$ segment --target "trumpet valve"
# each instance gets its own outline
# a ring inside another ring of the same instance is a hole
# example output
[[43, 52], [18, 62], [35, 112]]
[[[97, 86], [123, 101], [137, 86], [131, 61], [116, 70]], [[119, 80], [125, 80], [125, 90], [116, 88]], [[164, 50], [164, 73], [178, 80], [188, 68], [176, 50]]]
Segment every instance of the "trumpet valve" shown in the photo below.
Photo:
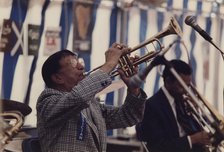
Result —
[[131, 61], [129, 54], [125, 54], [127, 55], [123, 55], [119, 60], [119, 63], [120, 67], [124, 72], [126, 76], [132, 76], [134, 73], [134, 65]]

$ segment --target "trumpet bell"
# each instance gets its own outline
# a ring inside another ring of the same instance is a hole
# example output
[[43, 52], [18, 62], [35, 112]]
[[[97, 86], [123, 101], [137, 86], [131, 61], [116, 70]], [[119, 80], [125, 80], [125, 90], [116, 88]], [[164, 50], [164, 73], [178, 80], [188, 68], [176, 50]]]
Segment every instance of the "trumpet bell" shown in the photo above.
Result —
[[168, 35], [175, 34], [179, 36], [180, 37], [184, 36], [183, 35], [182, 29], [180, 27], [177, 21], [174, 17], [170, 17], [172, 18], [170, 19], [168, 27], [163, 30], [153, 37], [159, 39]]
[[174, 34], [180, 37], [182, 37], [183, 33], [182, 30], [179, 25], [177, 21], [174, 17], [171, 17], [169, 23], [167, 27], [155, 35], [143, 42], [136, 46], [132, 48], [130, 52], [132, 52], [145, 46], [156, 41], [159, 43], [160, 48], [162, 48], [162, 45], [159, 40], [160, 39], [166, 36]]
[[177, 21], [173, 16], [170, 21], [170, 22], [167, 32], [168, 30], [170, 34], [173, 33], [171, 34], [176, 34], [180, 37], [184, 36], [183, 35], [183, 33]]

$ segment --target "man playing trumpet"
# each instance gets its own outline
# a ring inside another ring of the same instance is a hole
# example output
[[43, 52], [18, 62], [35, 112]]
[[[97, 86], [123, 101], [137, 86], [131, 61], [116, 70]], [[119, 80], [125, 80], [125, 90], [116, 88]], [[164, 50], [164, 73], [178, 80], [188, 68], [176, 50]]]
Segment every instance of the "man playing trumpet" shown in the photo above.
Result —
[[137, 123], [142, 119], [146, 97], [146, 95], [142, 89], [129, 85], [130, 78], [125, 75], [123, 71], [118, 70], [122, 79], [128, 88], [127, 95], [124, 103], [121, 107], [117, 107], [109, 105], [101, 104], [99, 100], [94, 98], [96, 93], [97, 93], [111, 84], [112, 80], [109, 74], [115, 68], [118, 63], [119, 58], [129, 50], [126, 46], [114, 43], [105, 53], [106, 62], [96, 71], [86, 76], [84, 74], [84, 66], [78, 62], [77, 56], [73, 53], [71, 51], [65, 50], [60, 51], [50, 56], [44, 63], [42, 69], [42, 75], [46, 85], [46, 87], [38, 98], [37, 107], [37, 128], [42, 152], [106, 152], [106, 130], [113, 129], [122, 128], [135, 125]]

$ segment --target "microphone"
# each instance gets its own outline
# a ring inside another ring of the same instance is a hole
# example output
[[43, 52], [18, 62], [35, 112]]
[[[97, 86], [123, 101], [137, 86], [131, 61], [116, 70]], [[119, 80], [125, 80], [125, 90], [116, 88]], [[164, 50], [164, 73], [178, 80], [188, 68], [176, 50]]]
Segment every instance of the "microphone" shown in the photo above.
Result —
[[206, 40], [210, 42], [212, 41], [212, 38], [208, 35], [210, 34], [206, 33], [207, 32], [203, 30], [196, 22], [196, 17], [194, 16], [187, 16], [185, 19], [185, 23], [193, 28]]
[[173, 45], [174, 43], [179, 42], [179, 40], [175, 40], [174, 42], [169, 45], [169, 46], [158, 53], [158, 54], [145, 69], [136, 74], [130, 78], [129, 85], [135, 87], [139, 87], [144, 83], [145, 79], [149, 73], [153, 68], [154, 67], [165, 62], [164, 60], [164, 56]]

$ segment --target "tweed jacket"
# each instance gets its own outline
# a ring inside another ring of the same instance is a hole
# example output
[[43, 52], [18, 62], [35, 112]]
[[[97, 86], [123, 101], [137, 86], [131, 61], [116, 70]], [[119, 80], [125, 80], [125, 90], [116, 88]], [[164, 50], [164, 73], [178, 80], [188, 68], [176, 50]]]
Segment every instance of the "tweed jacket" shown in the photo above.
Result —
[[93, 96], [110, 84], [112, 80], [109, 75], [100, 70], [84, 78], [80, 83], [73, 88], [71, 92], [63, 92], [50, 88], [46, 88], [41, 94], [38, 99], [36, 108], [37, 110], [37, 128], [42, 152], [106, 152], [106, 130], [126, 127], [135, 125], [138, 122], [143, 118], [144, 106], [146, 98], [146, 94], [141, 89], [141, 97], [136, 97], [128, 93], [127, 94], [124, 104], [120, 107], [116, 107], [100, 103], [100, 101]]

